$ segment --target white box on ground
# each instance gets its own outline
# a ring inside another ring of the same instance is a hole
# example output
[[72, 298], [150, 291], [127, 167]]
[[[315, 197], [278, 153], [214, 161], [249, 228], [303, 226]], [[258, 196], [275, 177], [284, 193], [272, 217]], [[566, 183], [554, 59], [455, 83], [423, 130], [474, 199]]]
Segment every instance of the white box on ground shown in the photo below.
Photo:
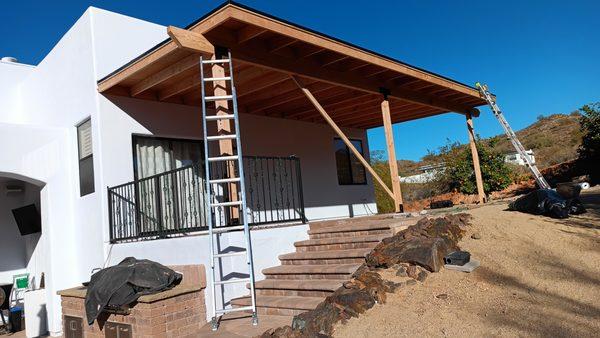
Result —
[[25, 333], [28, 338], [44, 335], [48, 332], [46, 318], [47, 318], [46, 311], [46, 289], [38, 289], [40, 290], [29, 291], [25, 292], [24, 297]]
[[476, 260], [472, 260], [467, 263], [466, 264], [461, 266], [457, 265], [451, 265], [447, 264], [443, 266], [446, 268], [446, 269], [460, 271], [469, 273], [479, 266], [480, 266], [480, 262]]

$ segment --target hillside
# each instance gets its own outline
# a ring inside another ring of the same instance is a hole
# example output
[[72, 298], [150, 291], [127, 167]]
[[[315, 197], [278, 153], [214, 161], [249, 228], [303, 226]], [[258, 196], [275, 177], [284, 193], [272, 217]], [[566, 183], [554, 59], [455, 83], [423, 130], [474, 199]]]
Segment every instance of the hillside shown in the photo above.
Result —
[[[526, 149], [533, 149], [537, 164], [541, 169], [573, 159], [577, 157], [577, 149], [581, 143], [581, 135], [578, 113], [567, 114], [556, 114], [543, 117], [539, 117], [537, 121], [527, 127], [516, 132], [517, 136]], [[417, 173], [420, 166], [439, 162], [439, 155], [435, 154], [425, 155], [421, 161], [399, 160], [398, 163], [400, 175], [408, 175]], [[483, 140], [488, 141], [495, 139], [497, 142], [493, 148], [502, 153], [507, 153], [514, 152], [514, 148], [504, 134]]]

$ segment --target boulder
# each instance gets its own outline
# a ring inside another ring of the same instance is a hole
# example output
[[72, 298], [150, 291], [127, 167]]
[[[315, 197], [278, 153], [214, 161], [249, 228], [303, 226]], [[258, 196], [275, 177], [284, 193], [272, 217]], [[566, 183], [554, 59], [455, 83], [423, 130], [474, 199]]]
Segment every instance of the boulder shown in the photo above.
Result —
[[459, 250], [458, 243], [464, 234], [463, 228], [467, 223], [470, 216], [466, 214], [458, 214], [435, 219], [421, 219], [417, 224], [397, 233], [393, 236], [385, 239], [374, 248], [372, 252], [368, 255], [366, 260], [369, 267], [380, 268], [387, 268], [399, 263], [409, 263], [421, 266], [432, 272], [436, 272], [440, 270], [443, 265], [443, 257], [447, 254], [453, 251]]

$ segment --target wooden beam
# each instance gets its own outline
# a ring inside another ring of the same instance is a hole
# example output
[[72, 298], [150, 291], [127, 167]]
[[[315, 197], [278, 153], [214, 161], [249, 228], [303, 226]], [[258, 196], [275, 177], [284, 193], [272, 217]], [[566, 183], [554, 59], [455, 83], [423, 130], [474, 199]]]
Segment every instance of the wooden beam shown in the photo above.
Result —
[[269, 52], [275, 52], [291, 45], [297, 42], [299, 40], [288, 38], [290, 37], [282, 36], [278, 36], [273, 39], [267, 42]]
[[168, 67], [158, 72], [153, 74], [137, 83], [131, 87], [130, 92], [130, 96], [136, 96], [145, 91], [185, 71], [194, 67], [199, 67], [199, 58], [197, 54], [192, 54], [187, 57]]
[[297, 85], [308, 99], [315, 107], [326, 121], [332, 127], [336, 133], [343, 141], [361, 163], [369, 172], [372, 176], [382, 187], [387, 194], [394, 200], [394, 195], [383, 181], [379, 176], [364, 158], [360, 152], [356, 149], [352, 143], [343, 132], [335, 123], [331, 118], [313, 95], [310, 90], [306, 88], [298, 77], [292, 75], [292, 78]]
[[403, 203], [396, 157], [395, 151], [394, 140], [390, 111], [389, 102], [386, 97], [381, 103], [381, 108], [385, 135], [388, 155], [388, 163], [390, 171], [392, 186], [394, 197], [394, 204], [395, 212], [403, 212]]
[[[234, 59], [253, 64], [259, 66], [283, 72], [290, 75], [300, 76], [366, 92], [379, 94], [379, 90], [382, 84], [372, 79], [366, 79], [348, 72], [337, 71], [330, 68], [323, 68], [318, 63], [305, 59], [301, 61], [273, 54], [267, 52], [259, 45], [249, 46], [250, 43], [240, 46], [228, 36], [222, 36], [218, 37], [211, 35], [210, 37], [212, 41], [219, 45], [229, 47]], [[466, 113], [470, 107], [455, 104], [455, 103], [422, 93], [414, 91], [398, 86], [389, 88], [391, 92], [390, 97], [392, 97], [424, 105], [462, 113]]]
[[255, 38], [261, 35], [267, 31], [265, 28], [260, 27], [252, 25], [247, 25], [236, 32], [237, 40], [240, 44]]
[[475, 135], [473, 123], [471, 114], [467, 112], [466, 118], [469, 140], [470, 147], [473, 161], [474, 170], [478, 194], [478, 198], [480, 203], [485, 203], [486, 199], [483, 183], [478, 153], [475, 141]]
[[201, 53], [208, 55], [213, 55], [215, 52], [215, 48], [212, 43], [205, 38], [202, 34], [183, 29], [178, 28], [170, 25], [167, 29], [167, 33], [176, 44], [180, 48], [193, 52]]

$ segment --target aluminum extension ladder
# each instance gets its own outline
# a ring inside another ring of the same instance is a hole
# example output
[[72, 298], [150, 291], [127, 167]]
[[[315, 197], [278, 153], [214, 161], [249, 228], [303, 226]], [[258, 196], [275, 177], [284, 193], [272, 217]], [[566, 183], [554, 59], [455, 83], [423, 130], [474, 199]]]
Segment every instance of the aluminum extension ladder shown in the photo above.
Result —
[[[228, 52], [226, 60], [215, 56], [215, 59], [205, 59], [200, 56], [200, 72], [202, 103], [202, 113], [204, 140], [205, 178], [207, 198], [205, 199], [207, 208], [206, 215], [210, 241], [210, 262], [212, 275], [211, 284], [213, 314], [211, 324], [213, 331], [218, 329], [219, 317], [227, 313], [243, 311], [252, 311], [252, 325], [258, 325], [256, 306], [254, 271], [246, 206], [245, 185], [243, 167], [236, 91], [234, 85], [232, 61], [230, 52]], [[215, 252], [215, 236], [223, 232], [213, 224], [213, 213], [220, 207], [222, 211], [235, 206], [240, 209], [239, 216], [243, 226], [246, 250], [232, 253], [221, 253]], [[250, 283], [251, 305], [242, 307], [217, 309], [216, 300], [217, 300], [216, 287], [234, 283]], [[215, 262], [223, 258], [229, 258], [242, 255], [246, 256], [248, 278], [237, 278], [225, 280], [217, 280], [217, 274], [215, 270]], [[238, 177], [213, 178], [211, 171], [211, 163], [223, 162], [227, 166], [232, 160], [237, 166]], [[212, 157], [209, 152], [211, 148], [208, 143], [222, 140], [235, 140], [235, 154], [222, 155]], [[226, 184], [238, 184], [239, 199], [235, 201], [228, 201], [220, 202], [216, 200], [216, 188]], [[220, 120], [233, 120], [235, 132], [230, 134], [222, 135], [209, 135], [207, 121], [217, 122]], [[230, 95], [206, 96], [205, 84], [217, 81], [228, 83], [231, 91]], [[208, 115], [207, 102], [228, 101], [232, 103], [233, 111], [229, 110], [227, 114], [218, 114]], [[230, 73], [220, 77], [205, 77], [204, 65], [222, 64], [225, 69]]]
[[483, 85], [478, 82], [476, 86], [479, 90], [482, 96], [487, 102], [491, 109], [494, 115], [500, 123], [503, 128], [506, 135], [516, 150], [524, 160], [526, 165], [532, 173], [536, 182], [541, 189], [549, 189], [551, 188], [535, 164], [531, 160], [529, 156], [514, 132], [504, 117], [502, 112], [488, 89], [488, 85]]

